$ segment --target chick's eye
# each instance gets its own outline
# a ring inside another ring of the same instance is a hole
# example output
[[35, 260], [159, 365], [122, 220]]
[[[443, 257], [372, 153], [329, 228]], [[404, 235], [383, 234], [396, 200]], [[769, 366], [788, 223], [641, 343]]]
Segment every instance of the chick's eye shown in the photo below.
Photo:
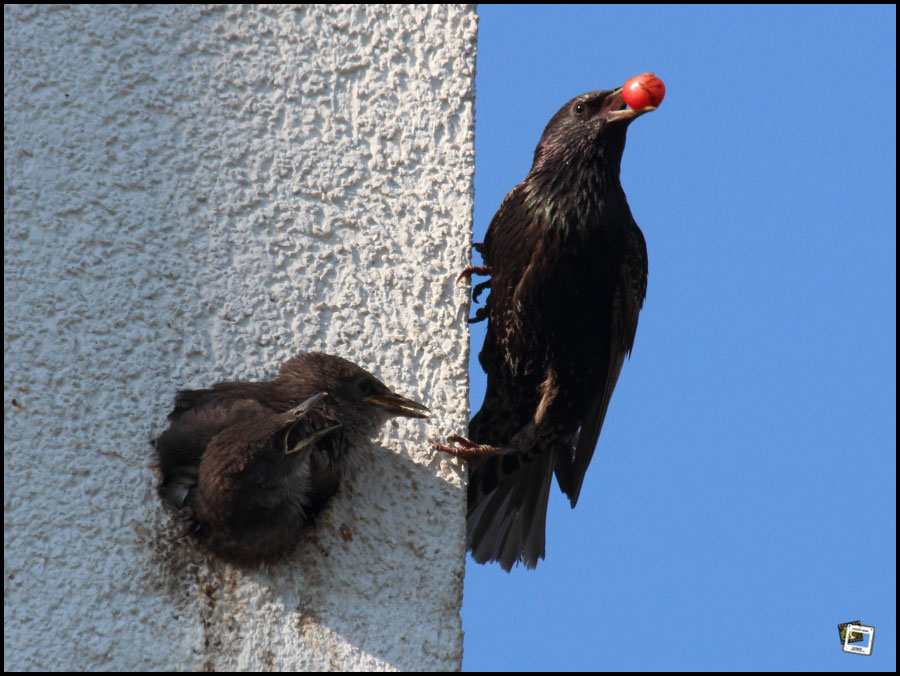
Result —
[[371, 383], [367, 380], [361, 380], [357, 382], [357, 386], [361, 394], [365, 395], [369, 395], [373, 392], [373, 388]]
[[576, 103], [574, 110], [577, 115], [581, 115], [585, 112], [586, 106], [582, 103], [578, 103], [577, 105]]

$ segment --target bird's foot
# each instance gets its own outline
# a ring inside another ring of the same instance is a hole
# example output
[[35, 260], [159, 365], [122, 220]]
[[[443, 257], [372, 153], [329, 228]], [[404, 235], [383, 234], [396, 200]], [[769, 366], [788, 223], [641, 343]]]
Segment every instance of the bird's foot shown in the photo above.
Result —
[[456, 280], [457, 285], [463, 278], [471, 282], [471, 276], [475, 274], [483, 276], [492, 274], [492, 270], [491, 266], [467, 266], [459, 275]]
[[481, 444], [476, 443], [459, 435], [454, 434], [447, 437], [447, 445], [432, 439], [430, 441], [432, 448], [461, 458], [470, 459], [502, 455], [516, 452], [515, 448], [507, 448]]
[[491, 280], [489, 279], [485, 281], [478, 284], [473, 288], [472, 295], [473, 301], [477, 302], [480, 295], [485, 288], [491, 288]]
[[482, 307], [477, 309], [474, 317], [469, 317], [467, 321], [471, 324], [480, 322], [485, 320], [489, 318], [489, 313], [487, 307]]

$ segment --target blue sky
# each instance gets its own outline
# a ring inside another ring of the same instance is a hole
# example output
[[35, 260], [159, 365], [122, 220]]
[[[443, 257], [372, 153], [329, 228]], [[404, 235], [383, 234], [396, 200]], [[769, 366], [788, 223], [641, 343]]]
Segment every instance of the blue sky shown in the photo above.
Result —
[[[479, 242], [503, 196], [525, 176], [544, 125], [563, 103], [581, 92], [621, 85], [631, 75], [653, 70], [668, 86], [665, 103], [630, 126], [621, 179], [650, 251], [649, 287], [632, 358], [625, 364], [577, 509], [571, 511], [554, 482], [548, 519], [547, 558], [533, 571], [467, 563], [464, 606], [465, 670], [894, 670], [896, 666], [896, 57], [896, 7], [481, 6], [477, 71], [475, 240]], [[876, 628], [872, 657], [843, 654], [836, 624], [857, 619]], [[472, 325], [472, 407], [479, 409], [485, 380], [477, 361], [484, 325]]]

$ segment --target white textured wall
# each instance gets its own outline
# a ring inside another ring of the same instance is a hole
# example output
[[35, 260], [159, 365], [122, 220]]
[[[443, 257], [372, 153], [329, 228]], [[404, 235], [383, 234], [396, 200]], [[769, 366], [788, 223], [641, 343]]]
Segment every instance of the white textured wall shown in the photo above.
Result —
[[[467, 417], [466, 290], [453, 281], [468, 259], [472, 203], [476, 16], [474, 7], [4, 7], [4, 334], [5, 669], [452, 669], [460, 667], [464, 510], [461, 469], [428, 449], [426, 438], [463, 430]], [[150, 439], [162, 431], [175, 390], [229, 378], [270, 378], [287, 357], [306, 348], [327, 351], [358, 361], [399, 392], [430, 405], [437, 415], [426, 424], [403, 419], [388, 427], [361, 473], [342, 488], [296, 554], [283, 563], [248, 571], [229, 566], [187, 543], [167, 540], [178, 528], [156, 498]]]

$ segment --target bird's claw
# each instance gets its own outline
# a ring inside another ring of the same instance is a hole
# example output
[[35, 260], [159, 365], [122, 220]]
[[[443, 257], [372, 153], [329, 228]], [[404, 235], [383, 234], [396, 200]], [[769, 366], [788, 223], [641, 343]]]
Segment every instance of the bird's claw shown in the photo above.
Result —
[[482, 307], [477, 309], [474, 317], [468, 318], [468, 323], [477, 323], [488, 319], [489, 315], [488, 311], [486, 307]]
[[463, 278], [471, 282], [471, 276], [475, 274], [483, 276], [492, 274], [492, 270], [491, 266], [467, 266], [459, 275], [456, 280], [457, 285]]
[[[471, 282], [471, 277], [473, 274], [484, 275], [492, 275], [492, 266], [469, 266], [460, 273], [456, 280], [457, 285], [463, 278]], [[491, 278], [476, 285], [472, 291], [472, 297], [474, 302], [478, 302], [478, 298], [485, 288], [491, 288]], [[481, 321], [487, 318], [487, 310], [481, 307], [476, 313], [475, 317], [469, 319], [469, 323], [473, 323]]]

